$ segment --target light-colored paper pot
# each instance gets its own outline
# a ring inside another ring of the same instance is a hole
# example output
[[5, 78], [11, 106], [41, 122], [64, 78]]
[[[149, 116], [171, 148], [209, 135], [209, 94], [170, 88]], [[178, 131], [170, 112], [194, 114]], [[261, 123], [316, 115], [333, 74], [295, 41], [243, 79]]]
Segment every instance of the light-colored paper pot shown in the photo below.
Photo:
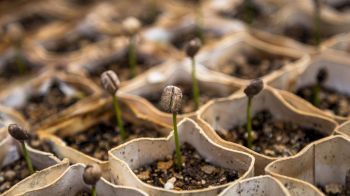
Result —
[[[269, 44], [260, 40], [256, 39], [247, 32], [241, 32], [230, 35], [217, 42], [209, 45], [202, 49], [198, 55], [198, 62], [203, 65], [209, 69], [214, 71], [219, 72], [218, 65], [225, 63], [229, 59], [238, 54], [241, 55], [240, 53], [244, 52], [243, 55], [246, 53], [253, 54], [257, 52], [261, 52], [267, 55], [272, 56], [278, 56], [285, 57], [291, 59], [291, 62], [283, 65], [280, 69], [273, 71], [265, 76], [261, 77], [266, 83], [270, 83], [280, 78], [285, 75], [283, 78], [289, 77], [294, 78], [294, 76], [299, 70], [304, 68], [308, 62], [308, 57], [303, 55], [305, 54], [300, 51], [292, 49], [287, 47]], [[240, 78], [224, 74], [224, 73], [217, 73], [221, 77], [242, 85], [246, 85], [251, 81], [249, 80]], [[284, 73], [288, 70], [288, 74]]]
[[337, 127], [335, 131], [335, 133], [343, 135], [350, 137], [350, 121], [347, 121]]
[[[350, 59], [346, 56], [339, 54], [333, 50], [328, 50], [313, 56], [309, 64], [304, 71], [301, 72], [295, 79], [283, 84], [282, 89], [288, 90], [294, 92], [303, 87], [317, 83], [316, 82], [316, 76], [318, 72], [321, 68], [326, 68], [328, 75], [327, 79], [324, 84], [325, 86], [336, 90], [343, 93], [350, 94], [350, 89], [347, 85], [343, 85], [350, 83], [350, 79], [348, 73], [350, 70]], [[322, 111], [316, 108], [309, 102], [295, 95], [286, 93], [281, 93], [281, 94], [285, 100], [298, 109], [306, 112], [325, 116], [334, 119], [340, 123], [345, 121], [349, 119], [350, 117], [338, 116], [328, 111]]]
[[13, 87], [4, 91], [0, 92], [0, 103], [6, 106], [16, 108], [20, 108], [27, 103], [26, 99], [34, 92], [44, 92], [47, 90], [47, 86], [55, 79], [62, 83], [61, 90], [67, 94], [72, 96], [76, 90], [78, 90], [84, 93], [84, 97], [74, 104], [68, 107], [61, 111], [56, 114], [49, 116], [41, 121], [31, 125], [33, 129], [43, 128], [48, 126], [52, 123], [57, 122], [64, 120], [70, 116], [84, 110], [84, 106], [91, 100], [98, 96], [101, 92], [100, 88], [88, 79], [80, 76], [73, 75], [69, 75], [61, 72], [57, 72], [52, 70], [48, 70], [37, 77], [20, 86]]
[[[100, 98], [94, 102], [92, 102], [87, 106], [89, 111], [83, 114], [76, 115], [67, 120], [50, 127], [43, 129], [38, 130], [38, 134], [40, 138], [50, 141], [52, 145], [53, 149], [57, 156], [63, 158], [67, 158], [73, 163], [79, 163], [90, 164], [95, 163], [100, 165], [104, 173], [102, 174], [109, 180], [109, 162], [107, 161], [100, 160], [84, 153], [67, 145], [62, 138], [69, 135], [73, 135], [80, 132], [89, 130], [89, 128], [103, 121], [107, 121], [115, 114], [113, 109], [112, 102], [112, 98]], [[170, 128], [162, 126], [159, 122], [157, 116], [150, 116], [147, 118], [143, 118], [132, 112], [125, 104], [121, 104], [124, 98], [120, 97], [120, 103], [123, 118], [133, 123], [153, 129], [160, 132], [161, 135], [166, 136], [170, 133]]]
[[249, 196], [253, 195], [258, 196], [265, 196], [269, 195], [282, 196], [289, 196], [291, 195], [287, 189], [283, 186], [283, 184], [276, 179], [270, 176], [266, 175], [265, 176], [261, 176], [245, 179], [241, 181], [236, 182], [228, 187], [224, 191], [219, 194], [219, 196], [230, 196], [234, 195], [245, 196]]
[[[37, 188], [29, 190], [25, 190], [23, 194], [19, 195], [28, 196], [45, 196], [54, 194], [55, 195], [74, 196], [81, 191], [85, 191], [90, 192], [91, 186], [85, 184], [83, 180], [84, 166], [83, 164], [76, 164], [68, 167], [67, 165], [53, 167], [49, 170], [45, 170], [40, 173], [33, 175], [33, 179], [38, 179], [39, 183], [44, 180], [42, 178], [47, 181], [44, 186], [41, 186]], [[112, 184], [102, 177], [96, 184], [96, 194], [100, 196], [124, 195], [131, 196], [146, 196], [147, 194], [141, 191], [131, 187], [120, 186]], [[18, 194], [6, 194], [6, 196], [16, 195]]]
[[[170, 61], [159, 67], [151, 70], [129, 82], [128, 85], [120, 89], [120, 96], [126, 97], [125, 101], [134, 113], [144, 116], [155, 116], [159, 117], [159, 121], [170, 127], [172, 124], [172, 115], [159, 110], [145, 98], [142, 96], [147, 96], [161, 93], [166, 86], [178, 83], [184, 83], [192, 86], [191, 66], [189, 61], [185, 60], [181, 62]], [[241, 87], [237, 84], [224, 78], [220, 78], [220, 76], [206, 69], [200, 64], [196, 64], [196, 74], [200, 90], [201, 91], [206, 91], [215, 92], [215, 94], [220, 97], [225, 97], [230, 95]], [[195, 112], [178, 115], [178, 121], [185, 117], [191, 117], [195, 116]]]
[[[271, 157], [256, 152], [244, 146], [231, 142], [225, 140], [220, 137], [215, 130], [221, 130], [219, 129], [228, 130], [235, 126], [243, 124], [246, 122], [246, 110], [247, 98], [243, 92], [236, 93], [229, 98], [213, 101], [209, 103], [198, 112], [198, 122], [203, 128], [204, 132], [215, 142], [222, 146], [232, 149], [246, 152], [254, 156], [256, 160], [255, 169], [255, 175], [264, 174], [264, 169], [267, 164], [279, 158], [276, 157]], [[255, 96], [252, 105], [252, 116], [262, 110], [266, 109], [272, 113], [275, 119], [277, 119], [295, 123], [304, 127], [312, 128], [317, 130], [324, 135], [329, 135], [333, 133], [333, 131], [337, 125], [335, 121], [321, 116], [314, 115], [297, 110], [287, 103], [281, 96], [276, 89], [274, 89], [268, 86], [266, 86], [259, 94]]]
[[[29, 127], [29, 125], [27, 121], [16, 111], [12, 108], [0, 105], [0, 128], [7, 127], [9, 124], [16, 123], [28, 129]], [[0, 139], [1, 141], [1, 136]]]
[[309, 195], [322, 195], [321, 191], [316, 188], [316, 185], [325, 185], [329, 183], [337, 183], [345, 185], [345, 178], [346, 172], [350, 167], [350, 153], [348, 149], [350, 148], [350, 139], [339, 135], [337, 136], [332, 136], [313, 142], [296, 155], [278, 160], [271, 163], [265, 169], [266, 173], [278, 178], [287, 180], [290, 179], [302, 185], [310, 187], [314, 191], [313, 194], [306, 194]]
[[322, 45], [323, 49], [325, 50], [329, 49], [333, 49], [337, 51], [339, 53], [344, 53], [344, 55], [348, 55], [350, 52], [350, 33], [344, 33], [333, 37], [325, 41]]
[[[182, 191], [167, 190], [163, 188], [152, 186], [143, 182], [134, 174], [132, 170], [161, 159], [168, 155], [171, 155], [175, 149], [174, 139], [174, 135], [170, 134], [167, 138], [151, 139], [142, 138], [133, 140], [109, 151], [111, 173], [113, 181], [118, 184], [135, 187], [145, 191], [146, 192], [151, 195], [217, 195], [220, 191], [231, 183], [206, 188], [198, 190]], [[236, 181], [253, 176], [254, 157], [245, 153], [224, 148], [214, 143], [209, 139], [198, 125], [192, 120], [186, 118], [178, 124], [178, 130], [180, 143], [188, 143], [196, 149], [200, 155], [204, 157], [206, 161], [219, 166], [231, 169], [235, 169], [239, 172], [240, 176]]]

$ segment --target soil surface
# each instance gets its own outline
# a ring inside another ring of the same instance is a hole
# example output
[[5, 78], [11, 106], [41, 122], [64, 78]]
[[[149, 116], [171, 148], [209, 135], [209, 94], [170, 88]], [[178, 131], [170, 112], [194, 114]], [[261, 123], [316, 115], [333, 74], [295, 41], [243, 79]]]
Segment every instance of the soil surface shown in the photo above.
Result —
[[20, 158], [20, 159], [2, 168], [0, 172], [0, 193], [2, 193], [9, 189], [20, 181], [29, 176], [30, 174], [25, 161], [24, 158]]
[[[126, 47], [123, 51], [108, 58], [102, 59], [98, 62], [92, 67], [87, 67], [89, 73], [97, 83], [100, 83], [100, 77], [103, 72], [107, 70], [112, 70], [116, 72], [117, 73], [120, 80], [123, 81], [131, 79], [132, 77], [128, 61], [128, 50]], [[161, 63], [163, 61], [162, 60], [155, 56], [148, 54], [140, 52], [136, 52], [137, 60], [137, 74], [140, 74], [144, 72], [148, 69]]]
[[38, 123], [43, 120], [62, 111], [75, 103], [81, 98], [82, 94], [80, 95], [81, 92], [75, 96], [66, 96], [64, 92], [60, 89], [60, 85], [58, 81], [54, 80], [50, 87], [49, 91], [44, 94], [40, 93], [35, 93], [31, 95], [27, 98], [27, 102], [24, 106], [19, 109], [29, 122], [31, 125]]
[[324, 186], [319, 185], [317, 186], [322, 192], [328, 196], [349, 196], [350, 194], [350, 190], [345, 188], [345, 187], [340, 184], [332, 183], [333, 184], [328, 184]]
[[223, 63], [218, 65], [217, 70], [223, 73], [236, 77], [243, 79], [253, 79], [257, 78], [262, 77], [276, 70], [281, 69], [285, 65], [293, 61], [293, 59], [286, 57], [274, 55], [263, 52], [257, 51], [249, 54], [243, 51], [236, 55], [232, 56], [232, 58], [228, 59]]
[[254, 22], [254, 20], [262, 20], [260, 19], [264, 18], [263, 13], [261, 6], [260, 6], [252, 1], [252, 4], [250, 4], [247, 6], [243, 3], [242, 3], [236, 7], [233, 8], [229, 10], [222, 11], [218, 14], [220, 15], [227, 18], [239, 19], [239, 20], [250, 23]]
[[30, 139], [27, 143], [29, 146], [37, 150], [39, 150], [45, 152], [51, 153], [55, 155], [55, 153], [52, 148], [52, 146], [49, 141], [45, 140], [39, 139], [38, 135], [35, 133], [31, 133], [30, 135]]
[[52, 16], [47, 15], [42, 13], [33, 13], [20, 18], [18, 22], [21, 24], [24, 29], [24, 30], [29, 31], [34, 30], [43, 26], [55, 20], [56, 18]]
[[[181, 110], [180, 109], [179, 114], [182, 114], [196, 111], [195, 104], [193, 100], [192, 85], [192, 84], [179, 83], [175, 83], [174, 86], [176, 86], [181, 89], [183, 94]], [[200, 97], [200, 104], [202, 105], [211, 100], [215, 98], [223, 97], [220, 95], [216, 92], [215, 92], [208, 90], [204, 91], [199, 85]], [[157, 108], [162, 111], [164, 110], [160, 107], [160, 102], [163, 89], [160, 89], [159, 92], [153, 93], [151, 93], [147, 95], [140, 95], [149, 101], [151, 103]]]
[[350, 1], [346, 0], [342, 0], [344, 1], [340, 1], [339, 3], [333, 3], [333, 4], [332, 6], [329, 2], [328, 5], [331, 7], [335, 9], [340, 12], [349, 12], [350, 10]]
[[[294, 26], [289, 26], [284, 29], [283, 35], [284, 35], [300, 42], [305, 44], [312, 45], [316, 45], [315, 32], [308, 27], [300, 25], [292, 25]], [[330, 37], [330, 35], [325, 35], [321, 33], [320, 40], [321, 42], [326, 39]]]
[[150, 164], [134, 170], [134, 172], [138, 177], [138, 178], [144, 182], [154, 186], [161, 187], [168, 186], [169, 183], [174, 185], [174, 190], [192, 190], [205, 188], [211, 186], [216, 186], [228, 183], [233, 181], [239, 178], [239, 175], [237, 171], [228, 169], [213, 165], [210, 163], [206, 162], [204, 158], [189, 144], [185, 143], [181, 147], [183, 163], [183, 167], [181, 171], [178, 171], [175, 166], [175, 152], [170, 156], [162, 160], [158, 160]]
[[45, 49], [51, 52], [63, 54], [72, 52], [77, 51], [81, 49], [85, 46], [92, 43], [99, 41], [101, 38], [97, 33], [89, 33], [84, 34], [70, 34], [65, 37], [56, 40], [52, 40], [45, 43], [44, 42]]
[[[343, 93], [339, 92], [334, 89], [322, 86], [320, 92], [320, 103], [319, 108], [328, 112], [335, 115], [346, 117], [350, 115], [350, 95]], [[311, 103], [312, 103], [314, 85], [310, 86], [307, 86], [299, 89], [296, 93], [299, 96], [305, 99]]]
[[[123, 143], [123, 142], [120, 136], [116, 121], [114, 116], [107, 121], [103, 121], [81, 132], [75, 134], [71, 136], [66, 136], [62, 139], [71, 147], [100, 160], [108, 160], [108, 151], [113, 148]], [[133, 123], [124, 120], [124, 128], [127, 135], [126, 141], [128, 141], [136, 138], [147, 137], [155, 138], [163, 136], [157, 130], [143, 126], [133, 124]]]
[[7, 83], [14, 79], [24, 77], [32, 74], [39, 70], [41, 66], [36, 65], [31, 63], [25, 59], [23, 55], [20, 55], [18, 60], [21, 62], [24, 67], [24, 72], [22, 72], [20, 67], [21, 65], [17, 63], [17, 61], [16, 56], [12, 57], [4, 66], [4, 68], [0, 70], [0, 83]]
[[[275, 157], [284, 157], [293, 155], [300, 151], [304, 147], [308, 144], [325, 136], [314, 129], [303, 127], [291, 122], [286, 122], [279, 120], [274, 120], [273, 116], [270, 112], [266, 110], [262, 110], [253, 116], [252, 122], [253, 138], [254, 138], [252, 150], [265, 155]], [[246, 129], [246, 124], [242, 125], [236, 126], [229, 130], [217, 130], [217, 132], [223, 139], [240, 144], [245, 146], [247, 145], [246, 140], [247, 136]]]

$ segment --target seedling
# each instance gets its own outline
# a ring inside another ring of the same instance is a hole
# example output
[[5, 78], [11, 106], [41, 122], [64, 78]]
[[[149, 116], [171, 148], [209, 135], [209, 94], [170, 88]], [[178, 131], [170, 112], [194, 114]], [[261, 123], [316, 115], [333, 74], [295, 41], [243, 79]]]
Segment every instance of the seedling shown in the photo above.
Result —
[[317, 107], [319, 107], [320, 103], [320, 93], [321, 87], [327, 79], [328, 77], [328, 73], [326, 69], [324, 68], [323, 68], [319, 70], [316, 77], [317, 82], [313, 89], [312, 100], [313, 105]]
[[100, 179], [102, 175], [102, 172], [100, 166], [96, 164], [90, 164], [92, 165], [87, 165], [84, 170], [83, 177], [84, 182], [87, 184], [92, 186], [91, 189], [91, 196], [96, 196], [96, 185], [97, 183]]
[[123, 141], [124, 140], [126, 139], [126, 134], [121, 116], [121, 110], [120, 110], [118, 98], [116, 94], [120, 86], [120, 82], [115, 72], [111, 70], [110, 70], [103, 72], [101, 76], [101, 82], [104, 88], [113, 98], [113, 104], [118, 127], [119, 129], [119, 133]]
[[255, 79], [251, 81], [251, 82], [244, 90], [244, 92], [248, 98], [248, 100], [246, 112], [246, 122], [247, 120], [246, 126], [246, 130], [248, 135], [247, 140], [247, 147], [251, 149], [252, 147], [253, 138], [252, 135], [252, 128], [251, 111], [252, 103], [254, 96], [261, 92], [264, 86], [263, 81], [260, 79]]
[[181, 169], [182, 165], [182, 155], [181, 155], [179, 139], [177, 127], [177, 113], [181, 110], [182, 95], [183, 97], [182, 92], [180, 88], [173, 86], [167, 86], [163, 91], [160, 104], [164, 111], [172, 113], [173, 121], [174, 136], [175, 138], [176, 167], [177, 169]]
[[318, 47], [321, 41], [320, 26], [321, 18], [320, 13], [321, 11], [320, 6], [321, 8], [321, 4], [320, 0], [313, 0], [314, 2], [314, 35], [315, 43]]
[[10, 124], [8, 127], [8, 131], [9, 133], [12, 137], [20, 142], [23, 153], [28, 169], [32, 175], [34, 172], [33, 166], [26, 146], [25, 143], [26, 140], [30, 139], [30, 135], [28, 131], [25, 129], [16, 124]]
[[141, 27], [139, 20], [133, 17], [130, 17], [123, 21], [123, 26], [127, 33], [129, 37], [128, 57], [128, 61], [132, 77], [135, 77], [137, 74], [136, 65], [137, 61], [136, 52], [136, 40], [137, 34]]
[[22, 52], [22, 42], [24, 35], [24, 31], [22, 27], [18, 24], [17, 23], [13, 23], [8, 26], [8, 34], [12, 45], [14, 46], [16, 54], [15, 57], [18, 71], [20, 74], [24, 74], [26, 71], [26, 67], [23, 59], [21, 54]]
[[200, 104], [199, 95], [199, 89], [198, 82], [196, 76], [196, 65], [195, 56], [199, 50], [201, 46], [201, 41], [197, 38], [192, 40], [186, 45], [185, 51], [186, 49], [186, 55], [191, 59], [192, 67], [192, 87], [193, 97], [195, 104], [195, 108], [198, 109]]

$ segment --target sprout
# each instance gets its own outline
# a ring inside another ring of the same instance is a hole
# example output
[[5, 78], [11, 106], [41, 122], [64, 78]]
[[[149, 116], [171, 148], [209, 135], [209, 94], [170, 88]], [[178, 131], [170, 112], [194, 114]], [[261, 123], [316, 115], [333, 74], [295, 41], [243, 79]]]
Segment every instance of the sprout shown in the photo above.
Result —
[[179, 139], [177, 128], [177, 114], [180, 110], [181, 108], [182, 96], [182, 91], [178, 87], [172, 86], [167, 86], [163, 91], [160, 104], [164, 111], [169, 112], [171, 112], [173, 117], [173, 125], [175, 141], [176, 159], [176, 165], [177, 169], [181, 169], [182, 165], [182, 155], [181, 155]]
[[113, 98], [113, 105], [115, 110], [116, 120], [117, 118], [117, 123], [119, 130], [120, 135], [123, 141], [124, 140], [126, 139], [126, 133], [124, 128], [123, 123], [121, 116], [121, 113], [118, 101], [118, 96], [117, 98], [116, 94], [120, 86], [120, 82], [115, 72], [111, 70], [110, 70], [103, 72], [101, 76], [101, 82], [105, 90], [109, 93], [110, 93]]
[[196, 68], [195, 55], [197, 54], [201, 47], [201, 41], [197, 38], [192, 40], [186, 45], [185, 49], [187, 57], [190, 57], [192, 64], [192, 87], [193, 97], [195, 104], [196, 109], [198, 109], [200, 104], [199, 95], [199, 89], [198, 82], [196, 76]]
[[252, 80], [250, 84], [244, 89], [244, 92], [248, 98], [248, 100], [246, 112], [246, 119], [247, 123], [246, 126], [246, 130], [248, 134], [247, 142], [247, 146], [248, 148], [252, 148], [252, 144], [253, 140], [252, 135], [251, 109], [253, 97], [259, 93], [260, 93], [264, 86], [263, 81], [260, 79], [254, 79], [256, 80]]
[[314, 35], [315, 43], [318, 47], [319, 46], [321, 39], [320, 26], [321, 18], [320, 13], [321, 11], [320, 6], [321, 8], [321, 4], [320, 0], [313, 0], [314, 4]]
[[21, 25], [20, 25], [16, 23], [11, 23], [13, 24], [8, 25], [8, 35], [9, 39], [14, 47], [16, 51], [16, 62], [18, 71], [20, 74], [24, 74], [26, 71], [26, 67], [23, 59], [21, 54], [22, 42], [24, 35], [24, 30]]
[[321, 68], [318, 72], [316, 76], [316, 77], [317, 82], [313, 89], [312, 96], [312, 102], [314, 106], [319, 107], [320, 103], [320, 94], [321, 86], [324, 84], [328, 77], [328, 72], [325, 68]]
[[92, 165], [87, 165], [84, 170], [83, 177], [84, 182], [87, 184], [92, 186], [91, 190], [91, 194], [92, 196], [96, 196], [96, 185], [97, 183], [100, 179], [102, 175], [102, 172], [100, 166], [96, 164], [90, 164]]
[[135, 77], [137, 73], [136, 72], [136, 62], [137, 64], [136, 55], [136, 36], [141, 27], [139, 20], [133, 17], [129, 17], [123, 21], [123, 26], [129, 36], [129, 40], [128, 57], [129, 66], [131, 71], [132, 77]]
[[34, 173], [33, 165], [31, 160], [26, 146], [25, 143], [26, 140], [30, 139], [30, 135], [28, 131], [25, 129], [16, 124], [10, 124], [8, 127], [8, 131], [9, 133], [12, 137], [20, 142], [23, 153], [28, 169], [31, 172], [29, 173]]

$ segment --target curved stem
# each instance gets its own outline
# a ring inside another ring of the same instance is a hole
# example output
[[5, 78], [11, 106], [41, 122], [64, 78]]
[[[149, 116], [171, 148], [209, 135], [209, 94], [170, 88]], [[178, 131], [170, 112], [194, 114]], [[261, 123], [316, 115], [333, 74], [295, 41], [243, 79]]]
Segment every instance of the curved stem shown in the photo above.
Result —
[[134, 77], [137, 75], [136, 68], [136, 62], [137, 64], [136, 57], [136, 52], [135, 39], [136, 41], [135, 35], [134, 35], [130, 37], [129, 43], [128, 60], [131, 73], [131, 76]]
[[123, 123], [120, 110], [117, 96], [115, 94], [113, 97], [113, 103], [115, 111], [116, 118], [118, 127], [119, 129], [119, 133], [123, 141], [124, 140], [126, 139], [126, 134]]
[[314, 86], [313, 91], [312, 98], [312, 102], [314, 106], [319, 107], [320, 103], [320, 84], [316, 84], [316, 86]]
[[93, 185], [91, 191], [91, 196], [96, 196], [96, 185]]
[[195, 107], [196, 111], [198, 109], [200, 104], [200, 101], [199, 96], [200, 98], [199, 92], [200, 94], [199, 89], [198, 82], [196, 76], [196, 66], [194, 57], [191, 58], [192, 64], [192, 88], [193, 98], [195, 103]]
[[181, 169], [182, 165], [182, 157], [180, 149], [180, 145], [178, 133], [177, 126], [177, 117], [176, 119], [177, 114], [175, 113], [174, 112], [172, 116], [173, 118], [173, 123], [174, 133], [175, 145], [176, 161], [176, 165], [177, 169]]
[[251, 149], [252, 147], [252, 130], [251, 113], [252, 97], [248, 97], [247, 109], [246, 113], [247, 117], [246, 115], [247, 120], [246, 118], [247, 123], [246, 124], [246, 128], [248, 136], [247, 141], [247, 147]]
[[28, 152], [26, 146], [25, 147], [25, 142], [21, 142], [22, 152], [23, 150], [23, 155], [25, 159], [27, 166], [31, 174], [35, 173], [34, 172], [33, 166]]

